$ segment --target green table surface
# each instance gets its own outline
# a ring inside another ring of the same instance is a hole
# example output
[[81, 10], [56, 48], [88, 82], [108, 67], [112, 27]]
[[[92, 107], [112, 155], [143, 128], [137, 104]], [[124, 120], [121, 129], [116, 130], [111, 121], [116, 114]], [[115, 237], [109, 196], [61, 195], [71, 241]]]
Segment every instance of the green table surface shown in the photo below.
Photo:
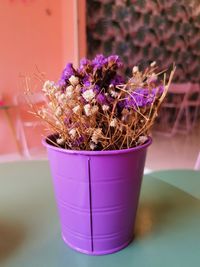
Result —
[[117, 253], [104, 256], [89, 256], [74, 251], [63, 243], [60, 234], [60, 230], [48, 164], [46, 161], [30, 161], [26, 162], [21, 162], [0, 164], [0, 267], [74, 267], [78, 266], [82, 267], [86, 266], [131, 267], [179, 267], [200, 266], [200, 172], [189, 170], [163, 171], [152, 173], [144, 176], [136, 225], [135, 230], [135, 240], [126, 248]]

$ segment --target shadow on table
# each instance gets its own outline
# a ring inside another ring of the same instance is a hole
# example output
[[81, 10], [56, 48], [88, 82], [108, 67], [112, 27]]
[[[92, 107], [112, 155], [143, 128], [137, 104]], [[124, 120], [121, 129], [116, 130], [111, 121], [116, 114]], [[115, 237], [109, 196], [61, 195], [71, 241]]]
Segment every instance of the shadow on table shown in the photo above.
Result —
[[24, 229], [20, 226], [16, 224], [6, 223], [8, 222], [3, 221], [2, 222], [0, 218], [0, 263], [2, 263], [4, 261], [19, 248], [23, 241], [25, 237], [25, 233]]
[[150, 180], [145, 181], [142, 190], [140, 203], [137, 215], [135, 230], [135, 240], [139, 239], [144, 238], [148, 235], [161, 235], [169, 232], [171, 236], [172, 233], [178, 231], [182, 225], [186, 226], [191, 223], [191, 218], [196, 218], [196, 208], [199, 207], [200, 202], [196, 199], [190, 195], [183, 191], [163, 181], [155, 180], [147, 178]]

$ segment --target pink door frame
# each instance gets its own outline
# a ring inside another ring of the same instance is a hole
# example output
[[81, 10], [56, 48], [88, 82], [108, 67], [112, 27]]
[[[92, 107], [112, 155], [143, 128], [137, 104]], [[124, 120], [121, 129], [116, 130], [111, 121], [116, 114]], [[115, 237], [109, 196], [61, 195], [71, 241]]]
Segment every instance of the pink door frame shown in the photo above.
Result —
[[[75, 66], [78, 66], [79, 62], [81, 58], [86, 56], [86, 1], [84, 0], [62, 0], [62, 5], [63, 15], [62, 19], [63, 27], [63, 56], [64, 64], [66, 64], [66, 58], [68, 63], [68, 61], [69, 61], [73, 62]], [[72, 38], [70, 42], [69, 38]], [[68, 18], [67, 20], [65, 19]]]

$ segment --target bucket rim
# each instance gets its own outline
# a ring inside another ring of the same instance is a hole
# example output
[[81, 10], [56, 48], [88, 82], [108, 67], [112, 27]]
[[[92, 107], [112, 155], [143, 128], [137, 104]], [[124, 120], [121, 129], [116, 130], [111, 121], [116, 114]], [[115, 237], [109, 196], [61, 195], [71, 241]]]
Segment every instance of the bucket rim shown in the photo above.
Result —
[[125, 149], [115, 150], [94, 151], [86, 150], [73, 150], [61, 148], [55, 146], [48, 143], [47, 138], [50, 139], [54, 136], [56, 135], [54, 134], [52, 134], [42, 139], [42, 143], [46, 148], [59, 152], [66, 154], [73, 154], [90, 156], [95, 155], [109, 155], [116, 154], [114, 155], [120, 154], [124, 154], [140, 150], [146, 149], [152, 143], [152, 139], [149, 135], [148, 138], [148, 139], [144, 144], [134, 147]]

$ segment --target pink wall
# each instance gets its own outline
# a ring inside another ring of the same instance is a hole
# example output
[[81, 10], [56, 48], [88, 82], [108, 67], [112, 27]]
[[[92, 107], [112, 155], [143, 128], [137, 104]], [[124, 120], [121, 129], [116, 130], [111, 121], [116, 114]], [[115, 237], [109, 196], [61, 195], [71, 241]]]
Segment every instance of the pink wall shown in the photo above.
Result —
[[82, 58], [86, 56], [87, 54], [87, 48], [86, 31], [86, 1], [84, 0], [79, 0], [78, 3], [78, 13], [79, 27], [78, 31], [79, 39], [79, 58]]
[[70, 61], [73, 62], [75, 66], [78, 65], [79, 60], [86, 55], [86, 4], [85, 0], [62, 0], [62, 16], [63, 44], [63, 59], [69, 59], [66, 61]]
[[[76, 37], [74, 33], [75, 26], [73, 25], [74, 21], [74, 0], [50, 0], [46, 1], [42, 0], [20, 1], [22, 0], [2, 0], [0, 3], [0, 31], [1, 35], [0, 50], [0, 95], [3, 95], [7, 102], [11, 101], [13, 96], [23, 91], [22, 82], [20, 78], [20, 74], [30, 75], [34, 73], [36, 65], [42, 72], [45, 72], [47, 79], [57, 80], [65, 63], [69, 61], [77, 61], [77, 57], [75, 48]], [[0, 125], [1, 129], [0, 142], [0, 154], [4, 153], [13, 152], [16, 148], [4, 115], [0, 110]], [[80, 24], [82, 37], [79, 42], [83, 44], [81, 48], [81, 55], [83, 56], [85, 52], [85, 27], [84, 23], [85, 19], [84, 13], [85, 9], [80, 8], [85, 5], [85, 1], [79, 1], [79, 7], [82, 12], [82, 19]], [[5, 140], [7, 141], [5, 145]]]

